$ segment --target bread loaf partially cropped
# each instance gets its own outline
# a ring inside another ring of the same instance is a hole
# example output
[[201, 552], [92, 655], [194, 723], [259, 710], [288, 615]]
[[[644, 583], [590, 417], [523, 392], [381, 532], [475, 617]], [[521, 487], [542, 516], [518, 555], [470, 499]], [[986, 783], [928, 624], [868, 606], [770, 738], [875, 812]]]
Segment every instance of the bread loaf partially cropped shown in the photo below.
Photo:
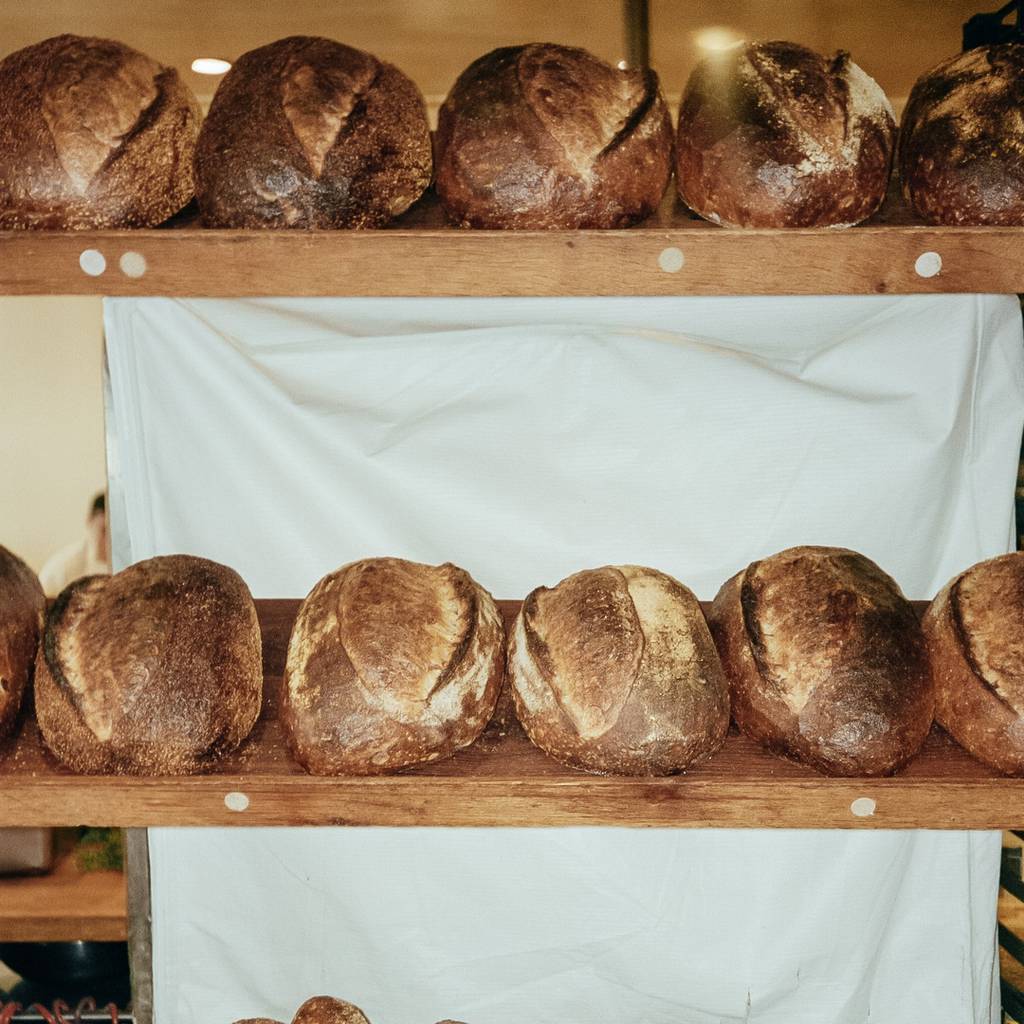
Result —
[[204, 223], [214, 227], [321, 228], [379, 227], [407, 210], [430, 185], [432, 170], [431, 142], [424, 100], [416, 86], [397, 68], [361, 51], [324, 38], [298, 36], [286, 38], [242, 55], [220, 83], [202, 128], [195, 159], [198, 200]]
[[1024, 553], [1016, 552], [983, 562], [956, 576], [933, 600], [922, 621], [928, 641], [936, 693], [936, 720], [970, 754], [1007, 775], [1024, 775]]
[[7, 549], [0, 545], [0, 741], [10, 733], [20, 710], [24, 693], [31, 678], [45, 606], [45, 595], [37, 577], [23, 561]]
[[1024, 226], [1024, 44], [1013, 43], [980, 47], [947, 59], [916, 81], [902, 118], [899, 149], [899, 164], [903, 194], [918, 215], [934, 224]]
[[676, 142], [676, 183], [682, 200], [701, 217], [724, 226], [750, 228], [846, 227], [870, 217], [882, 205], [889, 181], [895, 134], [894, 112], [882, 89], [843, 51], [828, 58], [793, 42], [756, 42], [704, 59], [691, 74], [682, 100]]
[[288, 646], [282, 721], [298, 762], [314, 774], [367, 775], [391, 772], [413, 764], [445, 758], [478, 739], [494, 712], [504, 668], [504, 631], [494, 600], [465, 571], [450, 564], [431, 566], [393, 558], [374, 558], [352, 563], [321, 579], [301, 605]]
[[205, 559], [180, 554], [141, 561], [112, 576], [86, 577], [67, 586], [49, 610], [36, 667], [36, 714], [46, 746], [66, 765], [77, 772], [103, 774], [175, 775], [202, 772], [243, 741], [256, 722], [262, 702], [261, 637], [254, 604], [246, 584], [232, 569]]
[[616, 69], [581, 49], [548, 44], [499, 48], [480, 58], [462, 73], [440, 109], [437, 136], [437, 193], [449, 218], [458, 225], [479, 228], [611, 228], [628, 226], [654, 212], [664, 194], [671, 172], [672, 124], [653, 71]]
[[11, 54], [0, 62], [0, 228], [88, 229], [156, 226], [187, 205], [193, 195], [192, 160], [200, 122], [199, 105], [176, 71], [117, 41], [62, 34]]
[[300, 1006], [293, 1018], [292, 1024], [369, 1024], [368, 1019], [358, 1007], [346, 1001], [327, 996], [317, 996], [309, 999]]
[[722, 745], [730, 722], [727, 684], [701, 608], [692, 592], [671, 577], [651, 569], [625, 565], [579, 572], [550, 589], [541, 587], [526, 597], [509, 643], [508, 667], [517, 713], [529, 737], [539, 747], [567, 765], [598, 773], [656, 776], [679, 773], [711, 756]]
[[808, 764], [828, 775], [870, 776], [891, 774], [907, 763], [920, 748], [933, 722], [933, 694], [924, 639], [917, 616], [895, 582], [873, 562], [852, 550], [826, 547], [796, 547], [756, 562], [723, 585], [708, 617], [730, 684], [733, 716], [740, 730], [769, 749]]

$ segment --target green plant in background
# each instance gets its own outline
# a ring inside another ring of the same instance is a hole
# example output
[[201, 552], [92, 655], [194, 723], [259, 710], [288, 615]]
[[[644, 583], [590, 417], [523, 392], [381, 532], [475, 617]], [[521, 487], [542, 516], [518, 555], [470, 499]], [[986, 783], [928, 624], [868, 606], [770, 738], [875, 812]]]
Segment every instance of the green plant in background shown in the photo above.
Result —
[[124, 870], [124, 847], [122, 830], [115, 828], [81, 828], [79, 834], [74, 853], [76, 865], [80, 871], [85, 872], [105, 870]]

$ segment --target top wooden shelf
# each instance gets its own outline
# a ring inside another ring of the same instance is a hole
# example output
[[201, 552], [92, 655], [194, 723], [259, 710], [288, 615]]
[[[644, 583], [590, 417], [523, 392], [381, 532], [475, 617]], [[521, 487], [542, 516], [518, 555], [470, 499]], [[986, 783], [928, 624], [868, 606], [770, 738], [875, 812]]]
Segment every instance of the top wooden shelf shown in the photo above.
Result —
[[189, 214], [155, 230], [82, 232], [0, 232], [0, 294], [216, 297], [301, 296], [622, 296], [822, 294], [896, 294], [956, 292], [1024, 293], [1024, 228], [941, 228], [915, 222], [897, 196], [892, 194], [880, 214], [863, 226], [845, 230], [724, 230], [694, 218], [670, 193], [658, 212], [637, 228], [610, 231], [502, 232], [462, 230], [447, 226], [435, 198], [429, 195], [391, 228], [382, 230], [305, 232], [202, 229]]

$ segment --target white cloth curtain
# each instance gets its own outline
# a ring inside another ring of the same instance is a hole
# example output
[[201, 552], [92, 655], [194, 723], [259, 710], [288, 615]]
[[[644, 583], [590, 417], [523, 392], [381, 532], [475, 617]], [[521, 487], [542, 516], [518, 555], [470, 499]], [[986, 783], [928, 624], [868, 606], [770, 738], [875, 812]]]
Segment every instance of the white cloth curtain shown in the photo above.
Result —
[[[241, 571], [257, 596], [300, 596], [324, 573], [354, 558], [381, 553], [461, 564], [498, 597], [517, 597], [585, 566], [632, 561], [669, 571], [706, 597], [748, 561], [795, 543], [843, 544], [875, 558], [915, 598], [930, 597], [956, 570], [1012, 547], [1014, 484], [1024, 411], [1020, 310], [1012, 297], [916, 296], [867, 298], [107, 301], [108, 421], [116, 563], [180, 550], [219, 559]], [[998, 834], [644, 830], [353, 830], [152, 830], [151, 837], [156, 1024], [201, 1024], [263, 1014], [285, 1019], [311, 993], [334, 993], [361, 1004], [374, 1024], [428, 1024], [447, 1016], [478, 1024], [720, 1024], [905, 1024], [989, 1024], [997, 1019], [995, 912]]]

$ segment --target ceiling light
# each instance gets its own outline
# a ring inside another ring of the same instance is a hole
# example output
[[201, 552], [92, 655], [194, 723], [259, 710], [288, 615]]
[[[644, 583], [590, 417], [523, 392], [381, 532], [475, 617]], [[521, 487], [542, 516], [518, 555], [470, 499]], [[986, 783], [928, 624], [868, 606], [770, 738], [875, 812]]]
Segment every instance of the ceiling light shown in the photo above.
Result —
[[693, 35], [694, 42], [698, 48], [706, 52], [715, 53], [727, 51], [741, 45], [744, 41], [743, 37], [735, 30], [726, 26], [710, 26], [697, 30]]
[[200, 74], [211, 75], [220, 75], [226, 73], [231, 67], [231, 63], [222, 59], [205, 57], [193, 60], [191, 67], [192, 71]]

